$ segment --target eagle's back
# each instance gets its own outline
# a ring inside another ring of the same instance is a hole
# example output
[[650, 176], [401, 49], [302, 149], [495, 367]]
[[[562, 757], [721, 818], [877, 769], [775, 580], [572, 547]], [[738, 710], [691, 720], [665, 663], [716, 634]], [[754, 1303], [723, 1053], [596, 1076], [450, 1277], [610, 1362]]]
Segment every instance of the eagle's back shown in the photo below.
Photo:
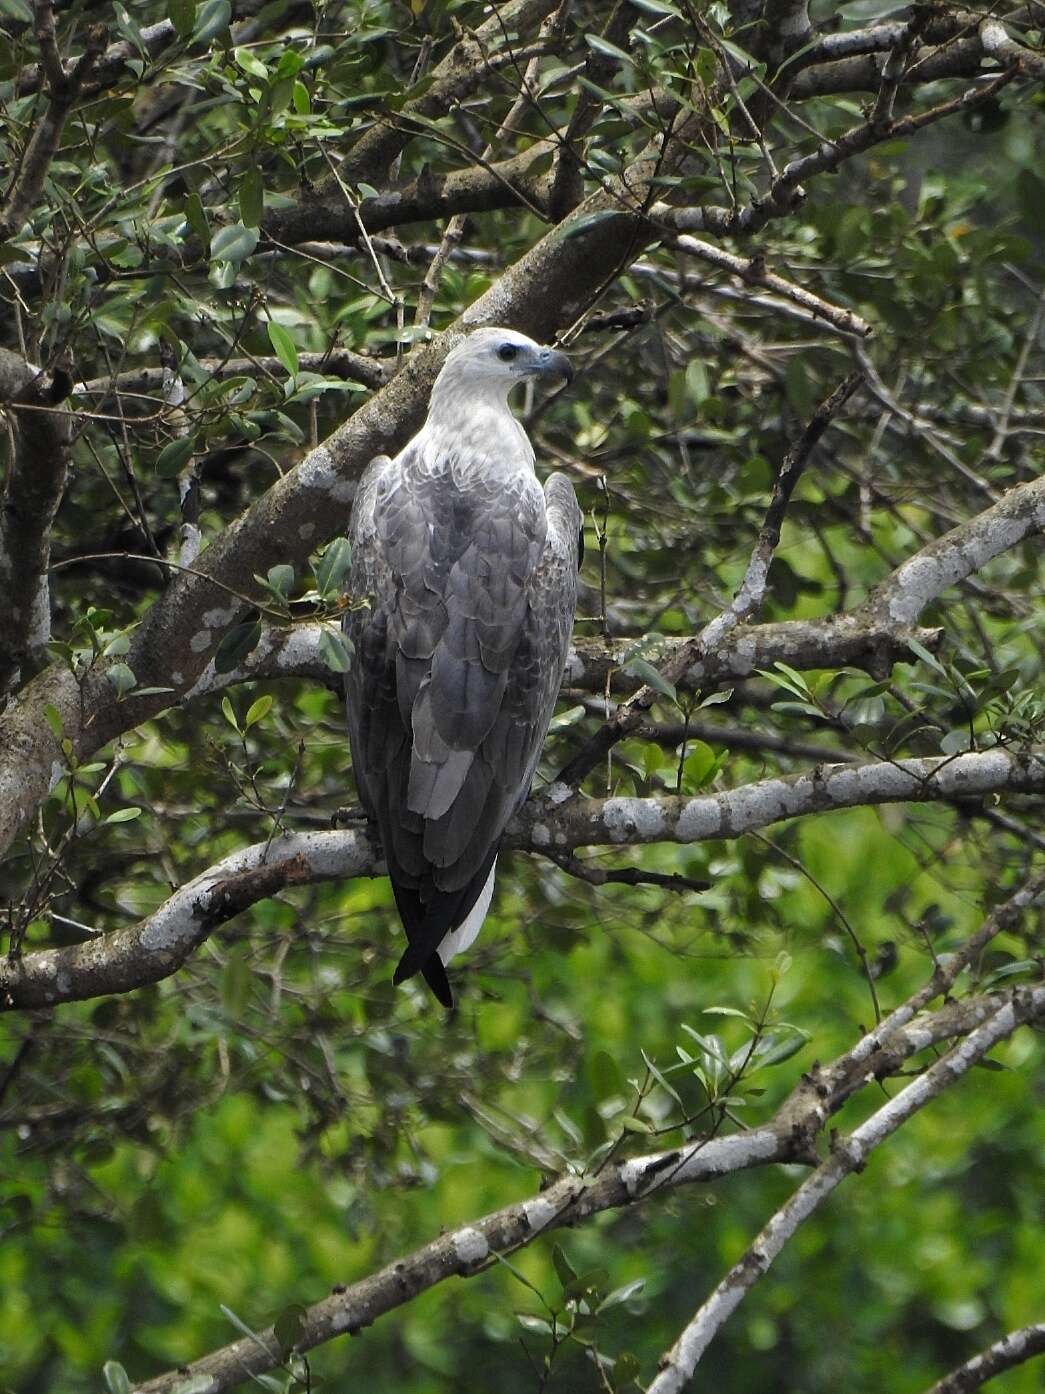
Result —
[[542, 491], [527, 457], [506, 440], [500, 453], [458, 450], [420, 436], [394, 460], [376, 460], [359, 485], [352, 523], [354, 604], [369, 599], [369, 607], [349, 610], [345, 626], [356, 652], [346, 680], [349, 734], [360, 798], [379, 826], [393, 888], [410, 944], [396, 975], [397, 981], [421, 969], [441, 1000], [451, 1000], [438, 945], [463, 922], [485, 889], [506, 823], [527, 795], [559, 688], [573, 622], [580, 515], [569, 480], [556, 474]]

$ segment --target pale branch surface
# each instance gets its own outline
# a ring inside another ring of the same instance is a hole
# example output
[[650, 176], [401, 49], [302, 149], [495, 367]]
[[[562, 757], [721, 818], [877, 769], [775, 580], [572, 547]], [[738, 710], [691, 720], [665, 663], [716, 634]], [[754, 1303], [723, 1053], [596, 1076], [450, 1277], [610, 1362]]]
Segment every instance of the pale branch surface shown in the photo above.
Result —
[[[344, 1334], [357, 1334], [381, 1316], [452, 1276], [473, 1276], [495, 1262], [494, 1254], [509, 1254], [557, 1228], [576, 1225], [604, 1211], [634, 1204], [688, 1185], [712, 1182], [751, 1168], [788, 1162], [816, 1165], [817, 1143], [826, 1123], [851, 1096], [853, 1089], [832, 1090], [826, 1079], [850, 1080], [856, 1061], [849, 1052], [827, 1066], [816, 1089], [791, 1096], [769, 1123], [735, 1135], [704, 1137], [680, 1147], [601, 1166], [592, 1176], [564, 1176], [527, 1200], [461, 1225], [367, 1278], [336, 1288], [330, 1296], [304, 1309], [294, 1350], [304, 1352]], [[752, 1251], [766, 1256], [750, 1266], [748, 1287], [761, 1273], [808, 1213], [851, 1171], [859, 1170], [865, 1157], [920, 1108], [958, 1080], [972, 1064], [1019, 1026], [1039, 1020], [1045, 1012], [1045, 987], [982, 996], [951, 1004], [874, 1040], [871, 1056], [861, 1060], [858, 1089], [891, 1077], [907, 1060], [932, 1046], [956, 1037], [965, 1039], [845, 1140], [832, 1142], [832, 1157], [818, 1168], [770, 1224], [775, 1252], [763, 1232]], [[271, 1327], [137, 1386], [134, 1394], [174, 1394], [180, 1380], [200, 1379], [199, 1394], [221, 1394], [245, 1376], [276, 1368], [287, 1356]], [[730, 1312], [747, 1290], [728, 1288], [735, 1296]], [[720, 1303], [715, 1312], [718, 1323], [728, 1314]]]
[[[1020, 753], [999, 750], [931, 759], [908, 759], [860, 765], [821, 764], [808, 773], [767, 779], [719, 793], [697, 796], [583, 798], [559, 783], [528, 802], [508, 826], [505, 848], [557, 856], [581, 847], [606, 846], [632, 847], [658, 842], [692, 843], [738, 837], [790, 818], [878, 804], [964, 800], [1005, 793], [1045, 793], [1045, 751]], [[217, 925], [290, 885], [383, 874], [381, 850], [369, 829], [281, 835], [236, 852], [180, 888], [157, 912], [134, 925], [66, 948], [37, 950], [15, 959], [0, 960], [0, 1010], [24, 1009], [126, 991], [173, 974]]]
[[1045, 1323], [1039, 1323], [1010, 1332], [987, 1348], [949, 1373], [931, 1387], [925, 1394], [970, 1394], [996, 1375], [1045, 1353]]
[[1045, 1010], [1045, 987], [1021, 990], [1001, 1002], [980, 1025], [847, 1136], [832, 1137], [831, 1155], [774, 1215], [742, 1257], [717, 1286], [661, 1360], [657, 1376], [648, 1387], [648, 1394], [681, 1394], [714, 1337], [801, 1226], [849, 1175], [862, 1170], [870, 1154], [926, 1105], [958, 1081], [995, 1046], [1009, 1037], [1018, 1026], [1040, 1020]]

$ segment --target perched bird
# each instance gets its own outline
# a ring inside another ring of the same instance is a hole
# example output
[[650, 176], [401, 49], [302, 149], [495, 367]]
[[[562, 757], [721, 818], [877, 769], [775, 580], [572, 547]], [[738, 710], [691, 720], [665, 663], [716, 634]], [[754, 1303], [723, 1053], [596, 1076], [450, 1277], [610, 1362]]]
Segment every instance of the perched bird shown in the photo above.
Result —
[[475, 332], [451, 350], [434, 384], [426, 423], [395, 458], [376, 457], [359, 483], [351, 519], [353, 603], [344, 620], [355, 653], [346, 679], [348, 728], [356, 783], [365, 809], [377, 822], [398, 909], [409, 941], [394, 975], [396, 985], [420, 970], [440, 1003], [454, 1002], [444, 966], [474, 941], [491, 902], [498, 847], [507, 822], [527, 796], [554, 707], [574, 623], [582, 518], [569, 478], [553, 472], [542, 489], [534, 473], [535, 450], [507, 404], [512, 387], [529, 378], [573, 377], [567, 357], [509, 329], [487, 328]]

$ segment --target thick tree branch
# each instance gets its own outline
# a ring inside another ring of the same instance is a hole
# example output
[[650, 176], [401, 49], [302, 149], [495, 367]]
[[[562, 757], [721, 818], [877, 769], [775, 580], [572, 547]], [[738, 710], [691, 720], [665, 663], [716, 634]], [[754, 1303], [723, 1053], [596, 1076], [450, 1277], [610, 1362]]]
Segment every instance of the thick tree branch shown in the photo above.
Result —
[[[691, 797], [584, 799], [558, 784], [528, 802], [509, 825], [505, 847], [560, 857], [583, 846], [635, 846], [658, 842], [690, 843], [735, 838], [790, 818], [854, 807], [961, 799], [989, 794], [1045, 792], [1045, 752], [1014, 753], [1000, 750], [942, 758], [818, 766], [808, 773], [757, 781], [720, 793]], [[23, 1009], [129, 990], [172, 974], [217, 925], [287, 885], [383, 874], [380, 847], [368, 828], [281, 836], [234, 853], [178, 890], [158, 911], [135, 925], [78, 945], [32, 952], [17, 960], [0, 960], [0, 1010]]]
[[520, 205], [543, 207], [550, 184], [550, 175], [535, 169], [539, 162], [546, 164], [551, 146], [539, 141], [515, 156], [493, 164], [471, 166], [442, 175], [426, 175], [400, 188], [361, 199], [355, 211], [341, 198], [326, 197], [277, 210], [266, 216], [262, 226], [263, 235], [279, 246], [326, 240], [355, 243], [360, 235], [360, 224], [371, 233], [415, 222], [437, 220], [461, 213], [477, 213]]
[[50, 638], [50, 601], [47, 575], [51, 526], [66, 484], [70, 452], [70, 417], [59, 405], [71, 388], [67, 373], [44, 374], [8, 351], [0, 348], [0, 408], [7, 409], [9, 457], [0, 505], [0, 678], [0, 695], [15, 681], [23, 661], [31, 651], [40, 651]]
[[1009, 490], [997, 503], [926, 546], [896, 569], [874, 592], [867, 603], [866, 609], [881, 621], [902, 624], [910, 623], [947, 589], [981, 570], [989, 561], [1034, 535], [1045, 533], [1045, 475]]
[[660, 1362], [658, 1375], [647, 1388], [647, 1394], [678, 1394], [690, 1380], [710, 1342], [797, 1231], [848, 1175], [862, 1170], [869, 1155], [921, 1109], [964, 1076], [977, 1062], [1021, 1025], [1045, 1016], [1045, 986], [1020, 991], [1003, 1000], [985, 1021], [850, 1134], [832, 1140], [832, 1156], [813, 1173], [770, 1220], [740, 1260], [720, 1282]]
[[[300, 371], [318, 373], [356, 383], [375, 390], [390, 381], [395, 362], [357, 353], [336, 347], [328, 353], [300, 352], [297, 356]], [[137, 368], [75, 384], [74, 393], [103, 399], [115, 393], [162, 396], [164, 385], [164, 368]], [[264, 355], [251, 358], [203, 358], [198, 361], [202, 369], [218, 380], [244, 375], [266, 374], [283, 381], [287, 371], [275, 356]]]
[[[454, 1229], [370, 1277], [345, 1286], [305, 1310], [295, 1350], [306, 1351], [345, 1333], [355, 1333], [452, 1275], [470, 1276], [492, 1265], [492, 1255], [510, 1253], [545, 1233], [686, 1185], [706, 1183], [757, 1166], [783, 1162], [816, 1162], [815, 1142], [826, 1121], [851, 1095], [832, 1095], [825, 1091], [806, 1098], [802, 1114], [791, 1099], [768, 1124], [734, 1136], [703, 1138], [674, 1149], [603, 1166], [591, 1177], [566, 1176], [534, 1196]], [[940, 1041], [970, 1033], [971, 1055], [977, 1059], [985, 1050], [982, 1033], [998, 1033], [1000, 1020], [1006, 1033], [1045, 1012], [1045, 988], [1025, 989], [1010, 996], [991, 995], [953, 1004], [890, 1036], [862, 1066], [860, 1087], [888, 1077], [906, 1060]], [[181, 1380], [200, 1379], [199, 1394], [221, 1394], [249, 1375], [272, 1369], [287, 1357], [270, 1327], [251, 1339], [239, 1340], [183, 1368], [163, 1374], [137, 1387], [136, 1394], [173, 1394]], [[924, 1103], [960, 1076], [968, 1066], [944, 1069], [951, 1056], [933, 1066], [938, 1074], [922, 1092]], [[882, 1110], [866, 1125], [868, 1151], [884, 1127]], [[850, 1052], [828, 1067], [843, 1079], [850, 1077]], [[848, 1141], [856, 1149], [864, 1143], [860, 1129]]]

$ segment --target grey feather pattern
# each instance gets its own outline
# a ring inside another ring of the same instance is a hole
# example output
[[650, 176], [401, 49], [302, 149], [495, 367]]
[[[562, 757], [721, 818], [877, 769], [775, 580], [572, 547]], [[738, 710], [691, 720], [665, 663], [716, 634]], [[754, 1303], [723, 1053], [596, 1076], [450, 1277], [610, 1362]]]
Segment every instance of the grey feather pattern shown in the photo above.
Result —
[[542, 491], [526, 458], [523, 467], [468, 468], [453, 452], [424, 452], [416, 439], [395, 461], [379, 456], [360, 481], [352, 517], [352, 605], [344, 624], [356, 654], [346, 680], [349, 734], [360, 798], [379, 826], [390, 875], [411, 944], [410, 971], [422, 970], [444, 935], [460, 925], [481, 893], [507, 821], [527, 796], [559, 688], [574, 618], [580, 511], [567, 476], [553, 474]]

